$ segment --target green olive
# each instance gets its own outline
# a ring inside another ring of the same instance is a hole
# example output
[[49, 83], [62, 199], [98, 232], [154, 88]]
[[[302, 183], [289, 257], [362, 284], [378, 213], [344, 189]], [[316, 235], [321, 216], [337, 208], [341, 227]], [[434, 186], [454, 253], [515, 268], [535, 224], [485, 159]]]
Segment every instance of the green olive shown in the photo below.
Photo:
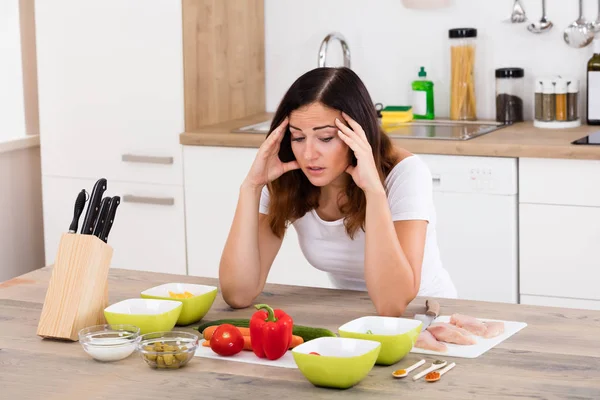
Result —
[[174, 360], [174, 359], [173, 355], [169, 354], [165, 354], [163, 357], [165, 365], [169, 366], [173, 364]]
[[154, 362], [157, 360], [157, 355], [153, 354], [146, 354], [145, 357], [147, 360]]
[[175, 355], [176, 359], [182, 362], [186, 361], [188, 357], [187, 354], [182, 352]]

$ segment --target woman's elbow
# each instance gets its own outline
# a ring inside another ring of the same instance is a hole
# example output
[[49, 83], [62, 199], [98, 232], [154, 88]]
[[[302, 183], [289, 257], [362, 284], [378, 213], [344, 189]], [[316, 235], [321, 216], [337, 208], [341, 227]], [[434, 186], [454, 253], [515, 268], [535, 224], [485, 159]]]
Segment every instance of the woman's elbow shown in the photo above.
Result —
[[236, 309], [241, 309], [251, 307], [253, 299], [249, 296], [245, 296], [237, 294], [230, 294], [223, 290], [223, 299], [231, 308]]
[[384, 301], [374, 302], [377, 314], [380, 316], [397, 317], [403, 316], [409, 304], [413, 301], [417, 294], [410, 294], [409, 296], [397, 299], [393, 301], [388, 300]]

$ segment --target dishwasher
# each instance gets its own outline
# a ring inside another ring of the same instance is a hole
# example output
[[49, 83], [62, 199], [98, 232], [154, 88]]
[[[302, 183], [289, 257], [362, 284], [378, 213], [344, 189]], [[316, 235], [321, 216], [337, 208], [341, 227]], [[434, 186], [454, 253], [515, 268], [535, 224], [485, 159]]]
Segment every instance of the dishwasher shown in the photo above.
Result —
[[518, 170], [517, 159], [511, 158], [418, 154], [430, 169], [433, 181], [433, 195], [437, 218], [437, 229], [438, 241], [442, 263], [449, 273], [457, 289], [459, 298], [464, 299], [518, 304]]

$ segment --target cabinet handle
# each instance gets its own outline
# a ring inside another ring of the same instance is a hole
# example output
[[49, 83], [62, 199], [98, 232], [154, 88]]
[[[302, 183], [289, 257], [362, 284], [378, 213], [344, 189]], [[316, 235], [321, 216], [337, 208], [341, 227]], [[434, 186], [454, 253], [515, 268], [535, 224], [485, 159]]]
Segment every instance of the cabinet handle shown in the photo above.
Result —
[[433, 175], [432, 177], [432, 181], [433, 185], [437, 185], [441, 184], [441, 177], [438, 175]]
[[148, 204], [163, 205], [174, 205], [174, 198], [167, 198], [149, 197], [130, 195], [123, 195], [123, 202], [138, 203]]
[[127, 162], [147, 163], [154, 164], [173, 164], [174, 160], [173, 157], [148, 156], [130, 154], [122, 154], [122, 161]]

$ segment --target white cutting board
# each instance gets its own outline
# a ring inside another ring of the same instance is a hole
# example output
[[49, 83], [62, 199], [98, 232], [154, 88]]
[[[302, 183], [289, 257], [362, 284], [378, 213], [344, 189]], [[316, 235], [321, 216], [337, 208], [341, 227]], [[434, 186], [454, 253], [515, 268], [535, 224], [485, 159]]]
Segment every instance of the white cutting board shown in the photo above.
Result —
[[[528, 325], [524, 322], [508, 321], [489, 319], [477, 318], [482, 321], [495, 321], [504, 322], [504, 333], [492, 338], [487, 339], [479, 336], [473, 335], [477, 342], [475, 345], [461, 345], [446, 343], [447, 348], [447, 352], [440, 352], [413, 347], [410, 353], [415, 353], [450, 357], [469, 358], [477, 358], [492, 348], [510, 337]], [[450, 316], [441, 316], [432, 321], [432, 323], [439, 322], [450, 322]]]
[[210, 347], [206, 347], [201, 344], [206, 340], [202, 338], [199, 342], [199, 346], [195, 352], [195, 356], [229, 361], [240, 362], [287, 368], [298, 368], [292, 354], [289, 350], [280, 358], [276, 360], [270, 360], [257, 357], [252, 351], [243, 350], [238, 354], [231, 356], [221, 356], [215, 353]]

